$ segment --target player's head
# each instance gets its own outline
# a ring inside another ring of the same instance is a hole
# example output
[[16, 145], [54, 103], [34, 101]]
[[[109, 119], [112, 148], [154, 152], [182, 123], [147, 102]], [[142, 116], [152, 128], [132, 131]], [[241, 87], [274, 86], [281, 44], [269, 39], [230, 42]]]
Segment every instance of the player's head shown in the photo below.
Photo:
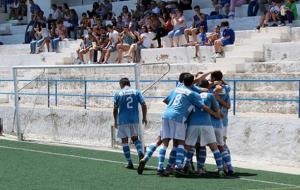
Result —
[[211, 73], [211, 82], [217, 81], [221, 81], [223, 79], [223, 75], [221, 71], [215, 71]]
[[119, 82], [119, 84], [122, 90], [125, 86], [129, 86], [130, 88], [130, 82], [128, 78], [121, 78]]
[[190, 74], [188, 72], [184, 72], [180, 74], [179, 77], [179, 82], [182, 83], [183, 83], [184, 77], [186, 74]]
[[199, 87], [204, 88], [209, 88], [209, 81], [206, 79], [205, 79], [201, 81], [200, 82], [198, 85]]
[[189, 87], [193, 85], [194, 80], [194, 76], [192, 74], [188, 73], [184, 75], [183, 80], [185, 86]]

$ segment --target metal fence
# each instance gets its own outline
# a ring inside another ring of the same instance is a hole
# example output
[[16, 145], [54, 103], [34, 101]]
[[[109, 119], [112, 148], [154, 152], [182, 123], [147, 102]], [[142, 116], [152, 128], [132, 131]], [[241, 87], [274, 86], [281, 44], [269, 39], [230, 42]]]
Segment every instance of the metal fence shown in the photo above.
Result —
[[[252, 101], [275, 102], [298, 102], [298, 117], [300, 118], [300, 80], [249, 80], [236, 79], [232, 80], [225, 80], [232, 85], [233, 96], [231, 97], [232, 103], [232, 111], [234, 116], [237, 111], [237, 102], [244, 101]], [[68, 79], [60, 80], [50, 79], [48, 80], [39, 80], [42, 82], [47, 82], [47, 93], [19, 93], [19, 95], [34, 96], [48, 96], [47, 101], [48, 99], [47, 106], [50, 107], [51, 105], [51, 97], [54, 97], [55, 106], [58, 106], [59, 96], [72, 97], [81, 97], [85, 100], [83, 105], [84, 109], [87, 109], [88, 98], [91, 97], [100, 97], [98, 98], [104, 97], [109, 98], [114, 96], [111, 94], [89, 94], [88, 83], [118, 83], [120, 80], [86, 80]], [[278, 98], [240, 98], [237, 96], [238, 90], [238, 83], [298, 83], [298, 98], [294, 99]], [[57, 86], [62, 85], [65, 83], [83, 83], [83, 94], [60, 93]], [[177, 80], [161, 80], [160, 83], [173, 83], [175, 88], [178, 82]], [[146, 99], [161, 99], [166, 98], [163, 96], [145, 96]], [[156, 82], [153, 80], [140, 80], [140, 83], [151, 83]], [[13, 91], [8, 92], [4, 92], [0, 91], [0, 95], [1, 94], [15, 95]], [[13, 83], [15, 80], [0, 80], [0, 83], [3, 82]], [[19, 80], [19, 82], [29, 82], [32, 80]], [[54, 92], [51, 91], [51, 84], [54, 84]]]

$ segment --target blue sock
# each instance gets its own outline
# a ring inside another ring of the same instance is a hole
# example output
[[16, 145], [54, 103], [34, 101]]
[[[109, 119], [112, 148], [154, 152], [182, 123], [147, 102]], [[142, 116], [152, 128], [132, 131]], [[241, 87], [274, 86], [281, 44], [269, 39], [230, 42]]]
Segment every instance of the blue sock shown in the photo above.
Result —
[[171, 167], [175, 164], [176, 160], [176, 147], [173, 147], [170, 153], [169, 158], [168, 165]]
[[216, 163], [218, 170], [219, 171], [223, 171], [223, 163], [222, 156], [219, 150], [218, 149], [214, 151], [213, 152], [213, 153]]
[[157, 147], [156, 143], [154, 143], [150, 145], [147, 149], [147, 151], [144, 158], [144, 159], [147, 163], [149, 159], [150, 159], [157, 148]]
[[132, 162], [130, 154], [130, 148], [128, 144], [124, 144], [122, 145], [123, 147], [123, 152], [125, 157], [129, 164], [132, 164]]
[[222, 155], [223, 161], [226, 165], [228, 169], [228, 171], [233, 171], [233, 168], [232, 167], [230, 153], [229, 155], [226, 149], [223, 153], [222, 151]]
[[185, 150], [183, 145], [178, 145], [177, 149], [176, 150], [176, 169], [182, 169], [182, 166], [184, 158], [184, 154]]
[[187, 152], [185, 158], [185, 164], [183, 165], [191, 165], [193, 156], [194, 154], [194, 150], [196, 149], [192, 149], [188, 151]]
[[134, 144], [137, 150], [139, 156], [143, 154], [142, 144], [140, 140], [136, 140], [135, 142], [134, 140]]
[[200, 169], [204, 169], [205, 162], [207, 154], [206, 151], [206, 147], [201, 147], [196, 150], [198, 150], [197, 153], [196, 157], [197, 159], [197, 168]]
[[224, 144], [224, 149], [227, 150], [228, 154], [230, 155], [231, 154], [229, 149], [227, 145], [228, 144]]
[[166, 151], [167, 147], [166, 146], [162, 146], [159, 151], [159, 155], [158, 160], [159, 161], [158, 166], [158, 170], [164, 170], [164, 163]]

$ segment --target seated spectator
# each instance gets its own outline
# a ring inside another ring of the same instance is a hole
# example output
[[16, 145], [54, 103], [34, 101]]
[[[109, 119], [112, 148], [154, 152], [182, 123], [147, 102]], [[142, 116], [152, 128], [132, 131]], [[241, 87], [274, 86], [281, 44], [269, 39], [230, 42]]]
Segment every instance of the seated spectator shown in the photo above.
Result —
[[223, 57], [224, 55], [224, 51], [223, 47], [225, 46], [234, 44], [235, 38], [235, 32], [229, 26], [229, 22], [227, 21], [223, 21], [221, 24], [221, 28], [224, 27], [224, 29], [222, 34], [222, 38], [215, 41], [214, 43], [214, 47], [216, 55], [215, 56], [216, 58]]
[[77, 50], [77, 52], [79, 59], [81, 63], [84, 63], [84, 55], [87, 53], [89, 53], [89, 59], [88, 63], [90, 64], [94, 61], [93, 60], [94, 51], [97, 45], [99, 45], [99, 43], [95, 36], [93, 35], [92, 31], [89, 31], [87, 36], [84, 37], [84, 39], [83, 43], [81, 47], [81, 49]]
[[195, 15], [193, 17], [192, 26], [184, 31], [185, 38], [188, 44], [190, 42], [189, 37], [189, 35], [192, 35], [193, 41], [194, 42], [196, 42], [197, 38], [197, 34], [200, 32], [199, 30], [201, 26], [203, 26], [205, 31], [207, 31], [207, 22], [206, 17], [205, 15], [201, 13], [200, 8], [198, 5], [194, 7]]
[[93, 18], [94, 16], [98, 16], [100, 7], [100, 4], [98, 2], [94, 2], [93, 4], [92, 11], [89, 11], [88, 9], [87, 13], [89, 18]]
[[59, 41], [61, 41], [65, 39], [66, 37], [67, 39], [67, 30], [65, 26], [64, 27], [63, 22], [64, 21], [60, 20], [58, 21], [57, 22], [57, 27], [55, 31], [55, 34], [56, 38], [52, 39], [51, 42], [52, 46], [52, 50], [55, 52], [57, 52], [59, 47]]
[[164, 13], [166, 14], [162, 14], [162, 16], [158, 17], [155, 15], [153, 15], [149, 18], [151, 18], [151, 27], [153, 30], [155, 34], [155, 38], [153, 38], [153, 40], [157, 40], [158, 44], [158, 48], [161, 48], [162, 46], [161, 42], [161, 38], [168, 35], [168, 34], [173, 28], [172, 24], [171, 23], [171, 19], [168, 13]]
[[15, 20], [18, 19], [18, 13], [19, 5], [19, 1], [14, 1], [14, 3], [10, 6], [10, 10], [8, 19], [6, 20], [11, 20], [11, 19]]
[[292, 24], [293, 20], [297, 19], [298, 15], [297, 8], [295, 1], [296, 0], [287, 0], [286, 5], [282, 7], [280, 19], [282, 24], [286, 25], [285, 24], [285, 20], [288, 20], [289, 24]]
[[129, 30], [129, 26], [124, 26], [124, 28], [122, 32], [120, 34], [120, 40], [119, 38], [120, 43], [116, 46], [117, 53], [115, 61], [117, 63], [121, 63], [122, 61], [122, 56], [123, 52], [127, 52], [130, 48], [130, 47], [134, 42], [136, 37], [135, 37], [134, 33]]
[[131, 57], [132, 61], [132, 62], [136, 62], [136, 63], [140, 61], [140, 57], [141, 49], [150, 48], [152, 45], [152, 41], [150, 37], [149, 36], [148, 28], [146, 26], [142, 26], [141, 30], [141, 34], [139, 35], [136, 31], [135, 35], [136, 35], [138, 39], [137, 43], [131, 45], [131, 46], [128, 52], [124, 57]]
[[267, 27], [269, 22], [271, 21], [272, 22], [272, 26], [278, 26], [278, 21], [280, 20], [281, 6], [282, 5], [281, 0], [273, 0], [272, 2], [272, 6], [261, 18], [259, 26], [257, 28], [259, 31], [260, 27]]
[[63, 14], [60, 9], [59, 10], [56, 4], [52, 4], [51, 9], [52, 9], [52, 13], [49, 15], [48, 20], [48, 25], [49, 27], [52, 23], [56, 23], [59, 20], [63, 19]]
[[258, 12], [259, 8], [259, 5], [258, 0], [250, 0], [248, 7], [248, 14], [247, 14], [249, 17], [254, 16], [256, 16]]
[[94, 54], [93, 52], [94, 58], [93, 62], [97, 62], [98, 56], [98, 52], [99, 50], [102, 54], [102, 50], [108, 45], [109, 41], [108, 34], [107, 36], [106, 28], [104, 27], [100, 27], [98, 34], [96, 37], [98, 39], [99, 43], [100, 44], [96, 44], [97, 46], [93, 48]]
[[32, 17], [30, 22], [28, 24], [25, 30], [25, 42], [24, 40], [25, 44], [26, 44], [30, 43], [34, 38], [34, 32], [35, 34], [34, 28], [36, 28], [38, 24], [38, 15], [34, 14], [32, 14], [31, 17]]
[[216, 17], [217, 15], [222, 16], [228, 16], [230, 7], [230, 0], [212, 0], [212, 3], [215, 9], [215, 14], [214, 14], [210, 16], [214, 16]]
[[80, 34], [83, 35], [85, 30], [88, 30], [91, 26], [91, 22], [88, 16], [87, 17], [87, 13], [82, 13], [82, 18], [80, 22]]
[[235, 16], [235, 8], [238, 7], [239, 7], [247, 3], [246, 0], [230, 0], [230, 11], [228, 15], [229, 18], [234, 18]]
[[34, 38], [30, 43], [30, 54], [34, 54], [38, 52], [37, 51], [36, 48], [41, 46], [41, 43], [42, 45], [44, 39], [43, 38], [42, 33], [42, 29], [38, 24], [36, 28], [34, 28]]
[[110, 0], [104, 0], [102, 4], [101, 5], [101, 9], [100, 16], [102, 16], [102, 19], [106, 19], [109, 13], [110, 15], [112, 12], [112, 4]]
[[160, 8], [158, 6], [156, 1], [151, 1], [150, 5], [151, 7], [151, 12], [155, 14], [159, 14], [160, 12]]
[[20, 1], [19, 5], [17, 13], [18, 11], [18, 20], [23, 20], [23, 17], [26, 16], [27, 16], [27, 7], [26, 0], [20, 0], [19, 3]]
[[125, 27], [125, 25], [129, 25], [129, 24], [131, 20], [131, 13], [129, 11], [127, 6], [125, 6], [127, 5], [123, 6], [122, 11], [122, 13], [120, 14], [122, 22]]
[[186, 23], [185, 18], [181, 9], [176, 9], [175, 14], [174, 13], [170, 13], [170, 14], [172, 21], [172, 25], [174, 26], [173, 30], [168, 33], [168, 37], [170, 38], [171, 46], [172, 47], [178, 47], [179, 45], [179, 36], [184, 34], [184, 30], [186, 29]]
[[198, 42], [197, 39], [194, 41], [186, 44], [186, 46], [195, 46], [195, 57], [199, 57], [198, 54], [199, 50], [199, 46], [204, 46], [208, 44], [208, 39], [206, 34], [206, 30], [205, 30], [204, 26], [201, 26], [199, 29]]
[[179, 7], [183, 10], [191, 10], [192, 8], [192, 0], [180, 0], [179, 3]]
[[107, 63], [109, 58], [110, 58], [111, 52], [112, 52], [116, 51], [116, 47], [118, 43], [119, 35], [119, 33], [114, 29], [112, 25], [108, 25], [107, 27], [109, 42], [105, 48], [103, 49], [99, 63], [100, 62], [101, 64], [105, 64]]
[[214, 31], [212, 33], [207, 36], [207, 45], [210, 46], [214, 45], [215, 41], [221, 38], [220, 27], [218, 24], [216, 27], [215, 25]]

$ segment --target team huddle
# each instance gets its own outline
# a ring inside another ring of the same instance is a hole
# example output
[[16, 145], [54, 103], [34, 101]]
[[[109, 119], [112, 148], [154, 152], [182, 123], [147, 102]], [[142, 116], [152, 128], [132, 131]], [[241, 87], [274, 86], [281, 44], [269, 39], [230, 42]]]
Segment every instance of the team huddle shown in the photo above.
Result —
[[[126, 78], [122, 78], [120, 81], [121, 90], [116, 92], [114, 96], [114, 108], [113, 112], [114, 116], [115, 126], [118, 130], [117, 137], [122, 139], [122, 144], [124, 155], [128, 162], [127, 168], [132, 169], [134, 168], [131, 158], [128, 140], [130, 138], [136, 147], [139, 158], [138, 174], [142, 174], [147, 163], [156, 149], [160, 146], [158, 160], [157, 174], [161, 176], [168, 176], [173, 173], [177, 175], [185, 175], [192, 173], [199, 175], [205, 174], [206, 146], [210, 148], [214, 156], [216, 163], [218, 174], [221, 177], [225, 175], [233, 175], [234, 171], [231, 162], [230, 152], [226, 144], [228, 120], [228, 109], [230, 109], [230, 86], [223, 81], [223, 75], [221, 71], [216, 71], [208, 73], [199, 73], [195, 76], [189, 73], [181, 73], [179, 77], [179, 82], [176, 88], [172, 90], [169, 94], [163, 101], [167, 106], [162, 116], [162, 123], [160, 131], [155, 143], [151, 144], [147, 149], [147, 152], [144, 154], [142, 143], [139, 139], [139, 115], [138, 106], [141, 104], [143, 116], [142, 121], [147, 125], [147, 107], [143, 97], [140, 91], [130, 88], [130, 81]], [[170, 152], [167, 166], [165, 168], [165, 157], [167, 149], [172, 139], [173, 146]], [[196, 172], [192, 159], [196, 152], [197, 166]], [[210, 81], [206, 79], [210, 75]]]

